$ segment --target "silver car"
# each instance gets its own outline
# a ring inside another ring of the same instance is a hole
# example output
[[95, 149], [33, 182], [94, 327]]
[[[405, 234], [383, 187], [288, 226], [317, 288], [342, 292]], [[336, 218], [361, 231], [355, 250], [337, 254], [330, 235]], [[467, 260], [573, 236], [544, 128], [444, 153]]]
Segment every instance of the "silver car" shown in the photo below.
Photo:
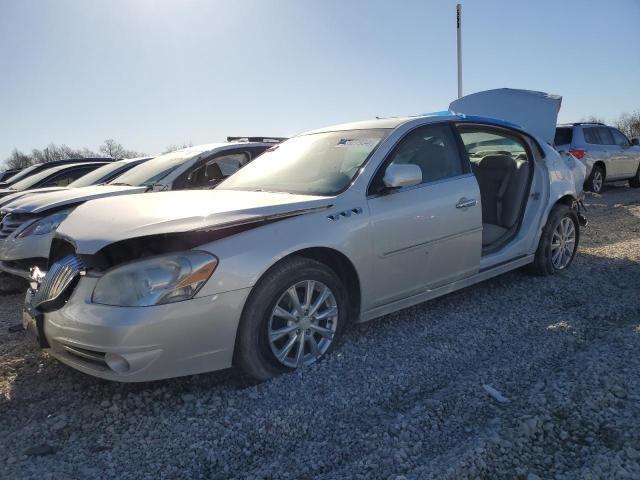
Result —
[[43, 268], [47, 263], [53, 237], [57, 228], [73, 209], [87, 201], [114, 196], [139, 194], [147, 192], [189, 189], [210, 189], [280, 140], [252, 137], [245, 140], [232, 137], [232, 141], [194, 146], [165, 154], [138, 165], [119, 176], [108, 184], [84, 185], [80, 188], [67, 188], [19, 197], [4, 205], [0, 198], [0, 271], [28, 279], [30, 268], [36, 266]]
[[600, 123], [575, 123], [557, 126], [554, 142], [558, 151], [567, 151], [583, 162], [587, 169], [586, 189], [595, 193], [601, 193], [605, 181], [613, 181], [628, 180], [630, 187], [640, 188], [640, 148], [638, 139], [629, 140], [620, 130]]
[[[368, 321], [526, 265], [542, 276], [560, 272], [570, 266], [578, 246], [583, 218], [578, 210], [585, 166], [551, 148], [557, 112], [557, 98], [539, 92], [488, 91], [453, 102], [451, 113], [383, 119], [334, 126], [302, 134], [274, 147], [211, 191], [181, 191], [100, 199], [81, 205], [62, 223], [53, 242], [48, 273], [34, 272], [24, 311], [24, 325], [53, 356], [81, 372], [116, 381], [146, 381], [216, 370], [236, 365], [259, 380], [315, 362], [332, 350], [349, 323]], [[508, 108], [499, 115], [513, 121], [522, 113], [522, 100], [531, 100], [531, 123], [525, 127], [501, 120], [476, 116], [483, 109], [490, 115], [496, 102], [513, 102], [514, 119], [507, 118]]]

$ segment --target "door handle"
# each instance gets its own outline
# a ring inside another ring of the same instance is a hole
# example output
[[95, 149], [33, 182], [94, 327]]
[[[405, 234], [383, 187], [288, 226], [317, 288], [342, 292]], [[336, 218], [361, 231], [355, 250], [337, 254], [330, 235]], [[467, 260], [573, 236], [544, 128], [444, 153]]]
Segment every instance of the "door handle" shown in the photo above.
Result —
[[456, 205], [456, 208], [466, 208], [476, 206], [478, 202], [477, 201], [476, 199], [466, 199], [462, 198]]

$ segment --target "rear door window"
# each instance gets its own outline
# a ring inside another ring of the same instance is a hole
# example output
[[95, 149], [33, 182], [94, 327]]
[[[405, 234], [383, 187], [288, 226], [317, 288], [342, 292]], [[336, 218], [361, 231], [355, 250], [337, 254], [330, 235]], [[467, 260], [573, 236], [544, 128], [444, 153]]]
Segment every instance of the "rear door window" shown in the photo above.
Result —
[[556, 129], [554, 141], [554, 145], [564, 145], [571, 144], [572, 140], [573, 127], [560, 127]]
[[583, 132], [584, 138], [586, 143], [593, 144], [600, 144], [600, 139], [597, 132], [597, 129], [593, 127], [589, 127], [591, 128], [583, 128]]

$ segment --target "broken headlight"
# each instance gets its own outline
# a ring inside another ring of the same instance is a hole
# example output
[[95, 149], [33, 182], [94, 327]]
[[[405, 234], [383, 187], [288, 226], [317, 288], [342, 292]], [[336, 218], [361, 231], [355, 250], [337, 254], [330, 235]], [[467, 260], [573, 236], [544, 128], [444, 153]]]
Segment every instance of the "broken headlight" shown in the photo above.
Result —
[[217, 267], [218, 259], [210, 253], [199, 251], [190, 251], [163, 255], [132, 262], [114, 268], [108, 271], [100, 278], [95, 287], [92, 296], [93, 303], [117, 306], [149, 306], [176, 302], [190, 299], [194, 296], [209, 278]]

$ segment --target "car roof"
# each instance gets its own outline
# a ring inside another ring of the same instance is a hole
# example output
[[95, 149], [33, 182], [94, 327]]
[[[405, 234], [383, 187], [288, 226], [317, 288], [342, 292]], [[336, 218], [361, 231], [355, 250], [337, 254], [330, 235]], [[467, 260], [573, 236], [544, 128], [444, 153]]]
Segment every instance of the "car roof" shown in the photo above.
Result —
[[198, 145], [184, 148], [176, 151], [185, 152], [190, 152], [197, 153], [208, 152], [220, 148], [226, 148], [238, 146], [252, 147], [271, 146], [277, 144], [276, 142], [258, 142], [236, 141], [230, 142], [222, 142]]
[[[113, 163], [109, 161], [101, 162], [92, 161], [90, 162], [81, 162], [54, 166], [45, 170], [51, 174], [66, 170], [67, 169], [71, 169], [83, 166], [97, 166], [96, 168], [106, 164]], [[44, 170], [41, 172], [40, 173], [44, 172]], [[29, 177], [24, 177], [27, 178]]]
[[557, 127], [570, 127], [586, 125], [593, 126], [593, 125], [602, 126], [607, 126], [606, 124], [599, 122], [573, 122], [575, 123], [570, 123], [558, 124]]
[[145, 156], [143, 157], [128, 158], [118, 159], [116, 163], [124, 164], [134, 162], [141, 162], [146, 160], [150, 160], [156, 157], [150, 156]]
[[434, 122], [440, 121], [469, 122], [473, 122], [488, 123], [499, 126], [504, 126], [521, 130], [525, 132], [521, 126], [502, 120], [489, 117], [471, 115], [459, 114], [449, 111], [439, 111], [413, 116], [409, 116], [382, 118], [364, 121], [339, 124], [305, 132], [302, 135], [312, 134], [326, 132], [348, 130], [383, 129], [394, 129], [405, 123], [423, 121], [430, 118]]

